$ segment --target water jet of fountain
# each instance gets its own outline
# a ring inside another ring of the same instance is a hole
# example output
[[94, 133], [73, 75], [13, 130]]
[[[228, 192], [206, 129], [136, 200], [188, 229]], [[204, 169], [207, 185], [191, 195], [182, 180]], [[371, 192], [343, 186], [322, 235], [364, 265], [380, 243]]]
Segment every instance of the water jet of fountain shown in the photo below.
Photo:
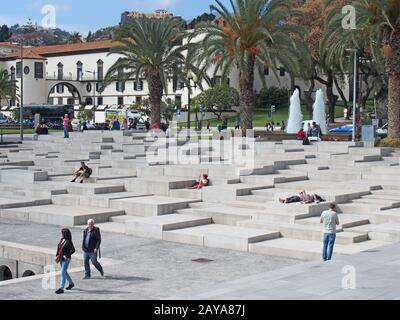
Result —
[[296, 133], [300, 130], [302, 125], [303, 115], [301, 109], [300, 93], [298, 89], [296, 89], [293, 94], [290, 100], [289, 116], [286, 133]]
[[313, 106], [313, 121], [317, 123], [320, 127], [323, 134], [327, 134], [326, 118], [325, 109], [324, 94], [322, 90], [323, 89], [319, 89], [316, 94], [316, 98], [315, 102]]

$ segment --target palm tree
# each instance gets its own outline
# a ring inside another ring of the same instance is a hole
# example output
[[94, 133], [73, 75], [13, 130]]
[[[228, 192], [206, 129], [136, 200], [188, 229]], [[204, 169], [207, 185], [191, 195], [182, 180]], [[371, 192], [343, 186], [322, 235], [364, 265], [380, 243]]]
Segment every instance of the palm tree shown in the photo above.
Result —
[[16, 86], [17, 81], [13, 80], [11, 80], [9, 76], [7, 71], [3, 69], [0, 69], [0, 103], [2, 99], [6, 99], [10, 98], [15, 99], [18, 97], [16, 93], [17, 89], [17, 84]]
[[[391, 138], [400, 138], [400, 35], [400, 2], [397, 0], [354, 0], [352, 4], [356, 11], [356, 30], [343, 30], [342, 25], [343, 16], [340, 7], [327, 18], [327, 25], [324, 43], [332, 46], [330, 55], [342, 56], [344, 51], [352, 44], [356, 47], [360, 42], [360, 36], [367, 40], [371, 51], [378, 62], [380, 54], [383, 54], [385, 67], [388, 78], [388, 94], [389, 98], [388, 113], [388, 119], [389, 129], [388, 136]], [[332, 0], [327, 0], [328, 5]]]
[[239, 72], [240, 110], [241, 118], [241, 126], [243, 130], [251, 129], [255, 103], [254, 83], [256, 69], [265, 85], [264, 69], [269, 66], [276, 75], [276, 69], [277, 57], [284, 66], [294, 70], [299, 68], [295, 50], [295, 44], [289, 34], [299, 32], [299, 29], [287, 22], [294, 13], [290, 1], [282, 0], [230, 0], [231, 11], [218, 0], [216, 0], [217, 6], [211, 5], [210, 10], [221, 17], [222, 24], [204, 23], [199, 24], [189, 39], [202, 35], [204, 39], [200, 42], [192, 45], [188, 57], [191, 61], [195, 61], [197, 66], [215, 67], [214, 78], [218, 72], [222, 72], [222, 78], [226, 80], [233, 68], [237, 68]]
[[81, 34], [79, 32], [75, 32], [69, 36], [68, 39], [68, 43], [74, 44], [78, 43], [82, 43], [83, 42]]
[[184, 52], [187, 50], [185, 45], [180, 45], [185, 36], [185, 32], [182, 28], [181, 19], [173, 17], [163, 19], [139, 19], [129, 24], [124, 25], [115, 33], [115, 39], [119, 44], [112, 48], [109, 54], [117, 54], [121, 56], [108, 71], [105, 80], [105, 87], [114, 81], [125, 81], [130, 80], [138, 81], [143, 77], [147, 82], [149, 89], [149, 96], [152, 124], [156, 124], [160, 125], [161, 118], [160, 113], [160, 107], [163, 95], [168, 92], [168, 83], [170, 78], [174, 79], [174, 82], [180, 81], [186, 84], [188, 83], [187, 75], [189, 71], [197, 73], [197, 69], [186, 63]]

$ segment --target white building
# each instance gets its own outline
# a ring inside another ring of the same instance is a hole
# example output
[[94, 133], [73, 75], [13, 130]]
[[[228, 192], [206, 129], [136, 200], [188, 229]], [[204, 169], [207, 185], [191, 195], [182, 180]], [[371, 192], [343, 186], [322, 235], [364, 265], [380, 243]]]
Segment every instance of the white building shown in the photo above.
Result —
[[[24, 105], [35, 104], [52, 104], [59, 105], [68, 104], [78, 106], [86, 105], [101, 110], [112, 107], [131, 106], [148, 98], [148, 89], [146, 81], [142, 79], [137, 83], [133, 79], [125, 82], [115, 82], [108, 86], [103, 92], [99, 91], [101, 81], [109, 69], [119, 57], [119, 55], [108, 55], [110, 50], [116, 43], [110, 40], [91, 42], [38, 47], [27, 47], [23, 49], [23, 61]], [[0, 68], [6, 69], [13, 79], [17, 80], [20, 89], [21, 75], [21, 51], [18, 45], [7, 43], [0, 43]], [[278, 86], [290, 88], [290, 76], [283, 68], [279, 68], [278, 77], [270, 70], [266, 70], [265, 76], [268, 86]], [[174, 85], [172, 78], [169, 82], [168, 97], [180, 103], [183, 108], [188, 104], [188, 89], [183, 87], [180, 83]], [[229, 79], [229, 84], [239, 90], [237, 71], [233, 71]], [[1, 101], [2, 112], [16, 106], [16, 101], [6, 101]], [[255, 85], [255, 90], [259, 91], [262, 87], [262, 81], [256, 74]], [[296, 85], [302, 90], [308, 90], [308, 84], [301, 81], [296, 81]], [[192, 97], [200, 93], [200, 89], [198, 88], [193, 91]], [[214, 81], [216, 85], [221, 82], [221, 78], [217, 77]], [[204, 89], [208, 85], [204, 83]]]

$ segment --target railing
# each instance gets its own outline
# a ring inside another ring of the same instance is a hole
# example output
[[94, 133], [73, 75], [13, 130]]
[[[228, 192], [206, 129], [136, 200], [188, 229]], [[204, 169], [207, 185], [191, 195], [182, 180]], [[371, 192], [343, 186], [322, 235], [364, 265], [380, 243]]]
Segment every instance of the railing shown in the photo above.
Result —
[[64, 76], [61, 78], [56, 75], [57, 76], [51, 76], [47, 75], [46, 78], [46, 80], [59, 81], [78, 81], [82, 82], [95, 81], [101, 81], [103, 80], [99, 80], [98, 77], [94, 78], [93, 76], [81, 76], [79, 79], [75, 76], [70, 76], [72, 75], [66, 76]]

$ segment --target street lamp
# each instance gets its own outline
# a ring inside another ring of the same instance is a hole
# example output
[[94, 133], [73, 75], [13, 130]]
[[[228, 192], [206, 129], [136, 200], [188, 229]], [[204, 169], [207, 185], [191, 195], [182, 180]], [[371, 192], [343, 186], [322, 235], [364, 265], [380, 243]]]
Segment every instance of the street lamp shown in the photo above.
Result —
[[[197, 88], [197, 83], [196, 85], [197, 79], [190, 71], [187, 75], [188, 80], [189, 80], [187, 85], [186, 86], [187, 90], [188, 88], [188, 129], [190, 129], [190, 108], [191, 90], [193, 88]], [[191, 85], [191, 81], [193, 80], [194, 81], [194, 85]]]
[[21, 93], [20, 102], [20, 139], [22, 143], [24, 139], [23, 126], [23, 114], [24, 94], [24, 85], [23, 78], [24, 74], [23, 55], [23, 40], [21, 37], [20, 44], [20, 61], [21, 59], [20, 66], [20, 72], [21, 76], [20, 87], [20, 95]]
[[346, 51], [350, 52], [354, 52], [354, 68], [353, 75], [354, 79], [353, 90], [353, 124], [352, 141], [355, 142], [356, 119], [356, 105], [357, 99], [356, 101], [357, 89], [357, 49], [346, 49]]

